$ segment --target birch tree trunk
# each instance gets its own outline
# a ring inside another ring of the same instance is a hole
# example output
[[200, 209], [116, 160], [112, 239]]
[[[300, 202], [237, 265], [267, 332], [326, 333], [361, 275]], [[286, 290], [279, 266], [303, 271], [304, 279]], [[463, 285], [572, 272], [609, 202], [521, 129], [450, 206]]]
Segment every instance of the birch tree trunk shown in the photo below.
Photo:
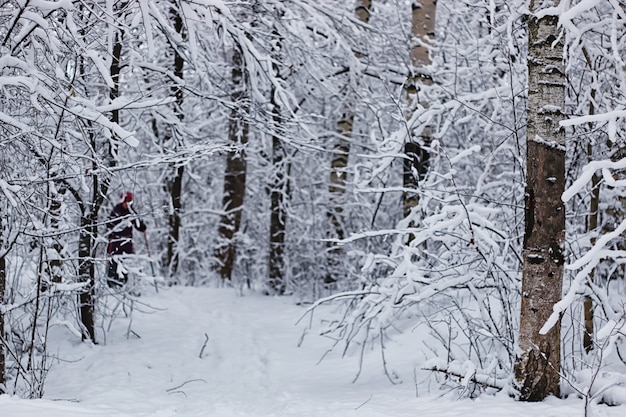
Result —
[[[338, 139], [333, 148], [333, 157], [331, 161], [330, 180], [329, 191], [332, 199], [331, 208], [328, 213], [329, 220], [335, 234], [338, 239], [343, 239], [345, 236], [343, 217], [343, 195], [345, 195], [347, 174], [346, 169], [348, 165], [348, 161], [351, 145], [355, 112], [354, 94], [349, 91], [350, 86], [346, 86], [348, 90], [342, 106], [341, 115], [337, 125]], [[356, 0], [355, 15], [362, 22], [369, 23], [370, 15], [370, 11], [372, 4], [372, 0]], [[356, 56], [360, 57], [357, 51]]]
[[223, 280], [230, 280], [232, 275], [236, 251], [236, 245], [235, 236], [240, 230], [246, 183], [246, 172], [247, 166], [245, 152], [243, 148], [248, 143], [249, 127], [248, 123], [242, 115], [240, 111], [247, 109], [246, 98], [246, 88], [247, 84], [243, 62], [242, 51], [236, 45], [233, 50], [231, 80], [232, 84], [232, 91], [231, 95], [232, 107], [229, 124], [229, 139], [234, 146], [242, 148], [227, 155], [224, 178], [222, 205], [224, 213], [221, 217], [218, 232], [219, 237], [214, 255], [217, 261], [217, 271]]
[[[437, 0], [425, 0], [419, 1], [415, 0], [411, 2], [412, 36], [410, 50], [410, 58], [412, 73], [407, 81], [407, 90], [409, 111], [414, 110], [418, 104], [424, 107], [429, 107], [424, 97], [420, 97], [420, 92], [423, 96], [423, 87], [432, 85], [432, 76], [429, 69], [431, 62], [429, 46], [435, 36], [436, 8]], [[426, 149], [431, 141], [431, 129], [427, 126], [422, 129], [421, 140], [417, 141], [412, 138], [406, 142], [404, 147], [405, 159], [403, 165], [403, 185], [405, 189], [413, 189], [417, 190], [419, 182], [425, 176], [428, 166], [429, 155]], [[406, 218], [414, 207], [418, 204], [419, 198], [417, 192], [405, 191], [403, 195], [403, 213]]]
[[530, 5], [528, 66], [529, 82], [527, 117], [527, 173], [525, 203], [525, 231], [523, 247], [523, 273], [520, 327], [518, 344], [520, 354], [516, 360], [515, 371], [521, 401], [542, 401], [547, 395], [560, 395], [560, 321], [544, 334], [539, 331], [551, 315], [554, 304], [561, 299], [564, 261], [562, 245], [565, 233], [565, 210], [561, 198], [565, 183], [565, 135], [559, 124], [563, 117], [565, 90], [565, 81], [562, 38], [559, 38], [558, 16], [537, 17], [536, 13], [544, 7], [544, 1], [531, 0]]
[[[46, 270], [48, 278], [52, 283], [61, 283], [63, 279], [63, 245], [58, 237], [54, 237], [49, 249], [50, 254], [46, 256]], [[50, 198], [49, 213], [49, 221], [51, 230], [58, 230], [63, 208], [62, 200], [67, 191], [65, 184], [54, 184], [53, 189], [49, 191]]]
[[[338, 138], [333, 148], [333, 157], [331, 161], [329, 193], [331, 197], [331, 203], [327, 215], [334, 237], [341, 240], [346, 236], [343, 213], [345, 202], [345, 194], [347, 182], [347, 170], [352, 138], [356, 104], [354, 100], [354, 94], [349, 90], [351, 86], [347, 85], [348, 91], [342, 105], [341, 115], [337, 125]], [[339, 259], [341, 255], [341, 248], [329, 242], [327, 265], [328, 271], [325, 278], [325, 283], [331, 283], [337, 281], [338, 277]], [[356, 0], [355, 15], [361, 22], [368, 23], [370, 18], [370, 12], [372, 5], [372, 0]], [[360, 57], [357, 51], [356, 56]]]

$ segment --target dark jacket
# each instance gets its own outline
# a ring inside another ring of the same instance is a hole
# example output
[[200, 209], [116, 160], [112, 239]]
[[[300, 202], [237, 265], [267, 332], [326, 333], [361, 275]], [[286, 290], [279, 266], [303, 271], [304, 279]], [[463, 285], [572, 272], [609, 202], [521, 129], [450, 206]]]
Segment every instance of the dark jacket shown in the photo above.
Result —
[[107, 250], [108, 255], [127, 254], [133, 254], [134, 250], [132, 241], [133, 235], [133, 227], [142, 232], [146, 230], [146, 225], [131, 211], [120, 203], [113, 208], [109, 216], [109, 220], [107, 226], [109, 233], [109, 244]]

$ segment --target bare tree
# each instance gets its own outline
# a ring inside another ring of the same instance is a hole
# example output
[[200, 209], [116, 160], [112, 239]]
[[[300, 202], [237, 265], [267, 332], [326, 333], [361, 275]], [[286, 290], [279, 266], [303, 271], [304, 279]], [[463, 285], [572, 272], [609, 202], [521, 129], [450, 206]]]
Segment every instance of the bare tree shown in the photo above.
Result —
[[[417, 327], [427, 328], [434, 339], [422, 341], [443, 369], [453, 370], [456, 365], [468, 361], [486, 371], [502, 381], [510, 376], [515, 353], [514, 339], [517, 328], [519, 284], [516, 273], [521, 263], [519, 252], [522, 244], [513, 238], [520, 232], [517, 208], [521, 201], [520, 175], [516, 163], [518, 111], [522, 109], [518, 94], [525, 89], [525, 65], [517, 58], [509, 60], [506, 38], [497, 38], [480, 29], [481, 25], [490, 25], [500, 33], [505, 21], [516, 21], [521, 16], [504, 8], [495, 8], [489, 13], [490, 22], [485, 22], [484, 6], [459, 1], [455, 7], [444, 8], [438, 18], [453, 30], [441, 30], [442, 36], [437, 45], [437, 54], [433, 54], [429, 47], [434, 35], [425, 35], [425, 39], [416, 43], [427, 58], [437, 59], [437, 83], [428, 84], [432, 66], [414, 61], [413, 73], [404, 74], [404, 80], [415, 80], [415, 92], [396, 120], [408, 122], [393, 133], [384, 132], [384, 137], [394, 137], [394, 156], [404, 151], [404, 145], [412, 140], [421, 145], [425, 128], [429, 128], [440, 140], [429, 145], [432, 176], [426, 174], [414, 190], [416, 206], [408, 205], [411, 214], [399, 221], [393, 230], [363, 231], [344, 239], [345, 245], [382, 235], [395, 242], [387, 255], [372, 249], [358, 276], [363, 286], [324, 298], [318, 302], [345, 302], [345, 314], [323, 328], [322, 333], [337, 339], [337, 346], [344, 352], [356, 352], [364, 346], [379, 346], [384, 353], [386, 336], [398, 331], [397, 324], [406, 329], [407, 320]], [[509, 78], [479, 72], [484, 62], [472, 53], [475, 48], [486, 51], [502, 74], [511, 73]], [[517, 27], [509, 40], [516, 47], [525, 45]], [[420, 168], [411, 162], [410, 180], [420, 179]], [[390, 192], [398, 192], [400, 187], [386, 185], [382, 176], [377, 176]], [[423, 4], [415, 3], [413, 13], [424, 13]], [[370, 171], [378, 175], [383, 170], [378, 166]], [[434, 23], [434, 13], [427, 16], [428, 23]], [[433, 343], [442, 345], [443, 349], [432, 349]], [[503, 181], [511, 187], [495, 185]], [[422, 30], [426, 23], [415, 23]], [[502, 230], [490, 227], [497, 223]]]
[[540, 331], [552, 313], [553, 307], [562, 297], [563, 266], [564, 260], [562, 244], [565, 236], [565, 210], [561, 198], [565, 184], [565, 133], [558, 123], [564, 118], [565, 92], [565, 81], [562, 38], [558, 28], [558, 16], [550, 15], [538, 17], [538, 13], [545, 7], [544, 2], [531, 0], [528, 27], [528, 72], [529, 80], [527, 112], [527, 161], [525, 201], [525, 229], [523, 249], [523, 274], [519, 342], [520, 354], [516, 361], [515, 372], [521, 399], [527, 401], [540, 401], [550, 394], [559, 395], [560, 369], [560, 323], [555, 324], [546, 334]]

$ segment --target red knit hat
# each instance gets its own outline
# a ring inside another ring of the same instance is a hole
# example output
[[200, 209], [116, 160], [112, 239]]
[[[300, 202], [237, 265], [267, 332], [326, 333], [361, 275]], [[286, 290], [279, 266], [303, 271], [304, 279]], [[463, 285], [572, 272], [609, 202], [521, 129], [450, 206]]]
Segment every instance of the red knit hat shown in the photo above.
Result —
[[125, 203], [123, 202], [129, 203], [133, 201], [133, 193], [128, 191], [127, 191], [119, 194], [119, 197], [120, 203]]

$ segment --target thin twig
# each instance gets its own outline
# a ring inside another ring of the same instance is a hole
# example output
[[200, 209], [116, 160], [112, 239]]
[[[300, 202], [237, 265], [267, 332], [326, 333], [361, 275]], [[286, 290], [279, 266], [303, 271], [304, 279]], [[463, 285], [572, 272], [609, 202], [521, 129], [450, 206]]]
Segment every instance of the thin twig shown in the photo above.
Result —
[[355, 408], [355, 410], [358, 410], [359, 409], [366, 404], [373, 398], [373, 394], [371, 394], [369, 398], [365, 401]]
[[398, 377], [394, 375], [396, 379], [396, 381], [389, 372], [384, 352], [385, 351], [384, 340], [384, 333], [382, 328], [379, 329], [380, 345], [381, 355], [383, 364], [384, 372], [387, 377], [392, 384], [396, 385], [401, 382]]
[[190, 379], [192, 380], [188, 380], [177, 386], [169, 389], [166, 389], [166, 392], [171, 393], [175, 392], [179, 392], [178, 389], [181, 388], [187, 384], [193, 382], [204, 382], [206, 385], [207, 381], [203, 379]]
[[202, 359], [202, 356], [205, 349], [209, 340], [209, 337], [207, 333], [205, 333], [204, 336], [205, 336], [205, 340], [202, 346], [199, 354], [199, 358]]

